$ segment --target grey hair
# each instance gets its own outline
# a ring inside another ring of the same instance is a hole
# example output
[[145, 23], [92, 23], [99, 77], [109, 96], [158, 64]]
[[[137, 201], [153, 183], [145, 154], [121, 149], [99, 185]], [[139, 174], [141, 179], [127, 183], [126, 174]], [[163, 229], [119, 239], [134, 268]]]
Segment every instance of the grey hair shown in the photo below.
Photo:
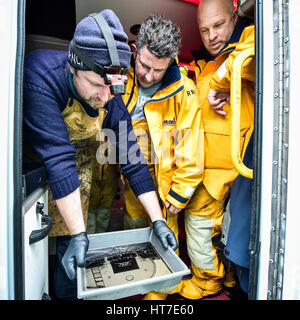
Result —
[[152, 15], [147, 18], [142, 24], [139, 31], [136, 42], [137, 52], [139, 53], [142, 47], [146, 46], [150, 52], [159, 58], [177, 58], [181, 42], [180, 29], [172, 21], [156, 15]]

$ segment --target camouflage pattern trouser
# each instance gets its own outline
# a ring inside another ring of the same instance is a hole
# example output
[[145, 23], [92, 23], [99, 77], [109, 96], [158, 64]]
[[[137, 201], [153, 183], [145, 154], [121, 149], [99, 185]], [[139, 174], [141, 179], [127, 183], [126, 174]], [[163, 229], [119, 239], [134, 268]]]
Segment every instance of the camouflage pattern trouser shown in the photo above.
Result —
[[[76, 149], [76, 167], [78, 175], [80, 182], [80, 190], [82, 210], [84, 219], [85, 225], [87, 224], [87, 220], [89, 203], [92, 180], [93, 164], [96, 157], [97, 146], [95, 137], [88, 139], [73, 141], [72, 142]], [[49, 235], [50, 237], [59, 236], [69, 235], [68, 229], [58, 209], [55, 201], [53, 199], [50, 191], [49, 196], [48, 208], [49, 214], [53, 219], [53, 225], [50, 231]]]
[[91, 188], [89, 205], [88, 214], [87, 229], [87, 233], [91, 234], [96, 233], [106, 232], [109, 226], [112, 208], [118, 189], [118, 182], [119, 174], [117, 169], [117, 165], [108, 163], [101, 165], [94, 159], [93, 167], [92, 184]]

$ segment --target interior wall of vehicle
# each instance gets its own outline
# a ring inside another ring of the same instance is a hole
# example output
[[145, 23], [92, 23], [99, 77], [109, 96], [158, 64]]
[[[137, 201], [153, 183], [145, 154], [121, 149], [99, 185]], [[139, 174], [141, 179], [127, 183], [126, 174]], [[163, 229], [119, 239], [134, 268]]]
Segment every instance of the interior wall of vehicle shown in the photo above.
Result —
[[96, 12], [108, 8], [113, 10], [118, 15], [126, 33], [127, 33], [129, 40], [135, 40], [135, 35], [130, 32], [130, 28], [134, 25], [139, 24], [150, 14], [161, 14], [175, 22], [180, 27], [182, 39], [182, 44], [179, 56], [180, 61], [188, 61], [192, 59], [191, 52], [192, 49], [197, 49], [201, 47], [201, 43], [196, 22], [196, 4], [191, 3], [180, 0], [153, 0], [149, 1], [139, 0], [128, 0], [124, 1], [114, 0], [104, 0], [100, 1], [94, 0], [88, 0], [86, 1], [76, 0], [76, 19], [79, 21], [91, 12]]
[[126, 0], [122, 1], [116, 0], [64, 0], [66, 1], [53, 0], [49, 1], [27, 0], [26, 11], [27, 52], [34, 49], [51, 47], [52, 48], [65, 50], [69, 40], [71, 40], [77, 23], [89, 14], [106, 9], [111, 9], [118, 15], [130, 42], [137, 37], [130, 30], [132, 26], [141, 24], [146, 17], [151, 14], [162, 14], [163, 16], [172, 20], [180, 27], [182, 39], [182, 44], [179, 56], [180, 61], [188, 62], [192, 59], [191, 50], [198, 49], [201, 47], [201, 43], [196, 22], [196, 11], [197, 5], [181, 0], [153, 0], [149, 1], [141, 0]]
[[31, 0], [26, 0], [26, 34], [37, 34], [59, 38], [68, 40], [72, 39], [76, 24], [75, 0], [66, 0], [62, 1], [56, 0], [47, 1]]

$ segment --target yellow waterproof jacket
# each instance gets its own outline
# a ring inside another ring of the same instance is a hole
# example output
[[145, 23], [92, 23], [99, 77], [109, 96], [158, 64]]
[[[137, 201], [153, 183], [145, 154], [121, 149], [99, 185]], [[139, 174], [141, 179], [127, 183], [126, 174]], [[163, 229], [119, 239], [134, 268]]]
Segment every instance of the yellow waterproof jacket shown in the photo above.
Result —
[[[222, 118], [211, 108], [207, 98], [209, 88], [217, 91], [226, 92], [230, 92], [230, 79], [233, 61], [240, 52], [250, 47], [254, 48], [254, 26], [246, 26], [245, 21], [241, 21], [237, 26], [227, 46], [213, 59], [205, 57], [198, 57], [191, 63], [195, 68], [197, 90], [199, 95], [204, 127], [205, 143], [205, 166], [203, 183], [210, 194], [217, 200], [223, 200], [228, 194], [230, 187], [238, 174], [231, 161], [231, 149], [230, 138], [231, 130], [230, 107], [227, 103], [223, 108], [227, 113], [225, 119]], [[252, 134], [254, 125], [254, 59], [247, 59], [242, 69], [241, 108], [241, 127], [240, 136], [241, 156], [243, 157], [248, 143]]]
[[[162, 85], [149, 101], [144, 105], [144, 112], [150, 134], [155, 155], [155, 170], [160, 198], [165, 202], [167, 200], [175, 206], [179, 208], [184, 208], [193, 194], [196, 188], [203, 178], [204, 158], [204, 148], [203, 127], [197, 92], [194, 82], [180, 72], [176, 60], [169, 67], [162, 81]], [[134, 69], [134, 62], [133, 60], [128, 76], [126, 92], [122, 97], [129, 112], [135, 107], [138, 97], [138, 87]]]

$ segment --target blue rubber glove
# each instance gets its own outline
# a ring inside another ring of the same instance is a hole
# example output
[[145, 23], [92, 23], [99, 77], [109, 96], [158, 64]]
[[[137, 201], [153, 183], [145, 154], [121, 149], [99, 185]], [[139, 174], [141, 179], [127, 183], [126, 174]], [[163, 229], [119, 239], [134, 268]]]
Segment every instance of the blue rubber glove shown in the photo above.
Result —
[[175, 251], [178, 247], [178, 245], [174, 232], [169, 228], [164, 220], [157, 220], [153, 222], [153, 230], [155, 234], [160, 240], [163, 246], [166, 250], [168, 249], [168, 245]]
[[88, 249], [89, 243], [86, 232], [82, 232], [74, 236], [72, 234], [71, 239], [67, 249], [62, 259], [62, 263], [65, 269], [67, 275], [71, 280], [75, 278], [76, 276], [76, 266], [83, 267], [85, 266], [85, 256]]

